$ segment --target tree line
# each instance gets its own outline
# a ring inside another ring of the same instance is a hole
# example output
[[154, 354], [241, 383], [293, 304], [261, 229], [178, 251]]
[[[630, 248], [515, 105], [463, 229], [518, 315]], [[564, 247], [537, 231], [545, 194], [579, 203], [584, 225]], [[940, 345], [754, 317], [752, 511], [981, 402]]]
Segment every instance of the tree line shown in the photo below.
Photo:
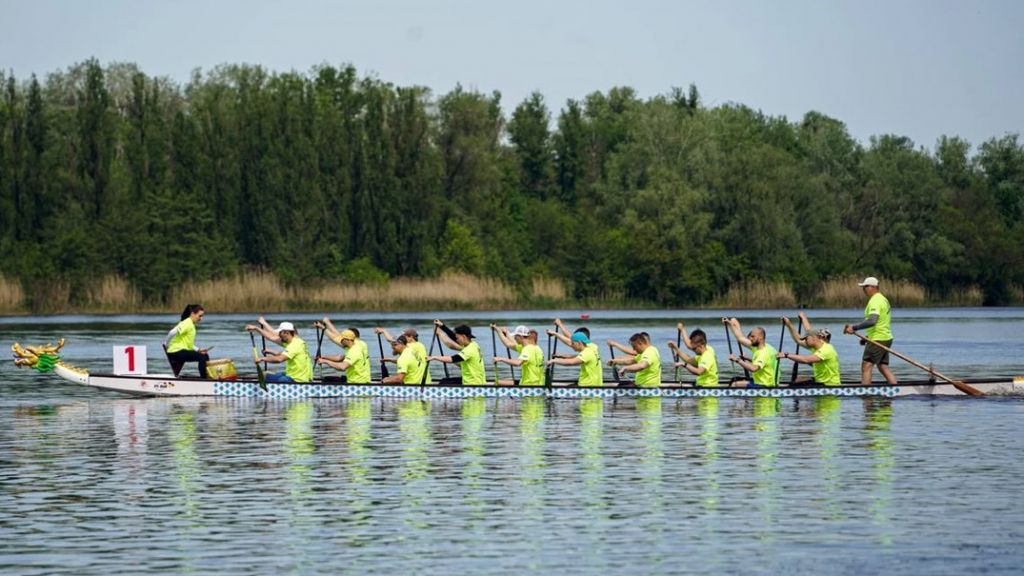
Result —
[[976, 148], [959, 137], [941, 137], [930, 151], [899, 135], [880, 135], [863, 146], [835, 119], [814, 111], [795, 122], [736, 104], [705, 107], [695, 86], [644, 99], [625, 86], [567, 101], [555, 116], [540, 92], [531, 94], [506, 117], [499, 94], [456, 88], [442, 95], [361, 75], [351, 66], [320, 65], [307, 73], [274, 73], [252, 65], [224, 65], [179, 84], [124, 63], [107, 66], [89, 60], [40, 79], [7, 77], [0, 103], [0, 273], [21, 282], [29, 298], [44, 298], [55, 281], [89, 283], [112, 274], [126, 278], [148, 301], [159, 302], [176, 286], [257, 268], [273, 271], [288, 284], [341, 279], [375, 282], [394, 276], [434, 276], [450, 270], [497, 278], [522, 287], [538, 276], [562, 279], [577, 299], [613, 295], [667, 305], [701, 305], [741, 280], [786, 281], [802, 295], [828, 277], [869, 274], [918, 282], [936, 296], [979, 285], [988, 304], [1004, 304], [1024, 279], [1024, 149], [1016, 134], [992, 138]]

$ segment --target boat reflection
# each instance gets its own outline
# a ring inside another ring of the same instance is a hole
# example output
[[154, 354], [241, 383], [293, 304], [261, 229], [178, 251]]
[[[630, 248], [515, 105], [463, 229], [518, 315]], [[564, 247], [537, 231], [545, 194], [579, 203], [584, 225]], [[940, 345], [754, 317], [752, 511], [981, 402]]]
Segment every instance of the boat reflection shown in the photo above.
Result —
[[781, 408], [780, 399], [757, 397], [753, 402], [754, 429], [756, 434], [757, 460], [757, 479], [755, 484], [760, 520], [758, 527], [758, 538], [769, 543], [775, 539], [775, 528], [777, 505], [780, 495], [776, 470], [779, 440], [779, 423], [778, 418]]
[[864, 431], [868, 441], [867, 445], [872, 457], [872, 474], [876, 487], [871, 493], [870, 513], [873, 521], [879, 528], [879, 543], [883, 545], [891, 545], [893, 541], [891, 512], [893, 471], [895, 463], [891, 430], [891, 422], [893, 415], [893, 404], [891, 399], [870, 399], [864, 401], [865, 415]]
[[841, 476], [839, 447], [841, 430], [841, 399], [833, 395], [815, 397], [814, 406], [814, 415], [818, 422], [817, 445], [819, 449], [822, 474], [821, 488], [827, 517], [832, 520], [842, 520], [845, 516], [840, 499], [842, 476]]
[[430, 445], [429, 421], [431, 409], [430, 401], [410, 400], [398, 403], [399, 433], [401, 444], [401, 459], [403, 464], [402, 479], [402, 493], [401, 506], [403, 523], [414, 531], [428, 528], [429, 524], [426, 520], [428, 511], [423, 510], [423, 501], [429, 474], [429, 461], [428, 452]]

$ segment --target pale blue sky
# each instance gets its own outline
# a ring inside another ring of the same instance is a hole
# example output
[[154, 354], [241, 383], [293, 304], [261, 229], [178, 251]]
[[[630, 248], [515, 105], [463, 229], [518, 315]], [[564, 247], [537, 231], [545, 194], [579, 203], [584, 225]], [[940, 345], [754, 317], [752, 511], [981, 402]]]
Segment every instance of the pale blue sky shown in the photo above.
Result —
[[658, 2], [653, 0], [569, 2], [526, 0], [503, 3], [467, 0], [413, 1], [208, 1], [204, 2], [1, 0], [0, 67], [13, 70], [18, 78], [45, 74], [95, 55], [101, 62], [136, 61], [146, 72], [185, 81], [194, 67], [208, 69], [220, 63], [254, 62], [275, 70], [308, 70], [317, 63], [352, 63], [360, 71], [400, 85], [423, 85], [444, 94], [458, 83], [487, 92], [500, 90], [507, 111], [535, 89], [543, 93], [554, 114], [570, 99], [618, 85], [632, 86], [643, 98], [696, 82], [707, 105], [736, 102], [793, 120], [814, 109], [839, 119], [862, 141], [880, 132], [906, 135], [930, 149], [939, 135], [960, 135], [976, 145], [991, 137], [1024, 130], [1024, 2], [931, 0]]

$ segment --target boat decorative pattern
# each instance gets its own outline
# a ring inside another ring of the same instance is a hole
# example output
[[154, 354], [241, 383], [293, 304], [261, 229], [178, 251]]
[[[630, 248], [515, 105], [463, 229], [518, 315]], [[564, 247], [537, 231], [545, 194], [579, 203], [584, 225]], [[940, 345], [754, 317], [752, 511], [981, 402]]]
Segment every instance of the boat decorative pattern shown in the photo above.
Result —
[[882, 386], [827, 388], [765, 388], [757, 389], [735, 388], [643, 388], [531, 387], [369, 385], [318, 384], [281, 384], [269, 383], [265, 392], [254, 382], [223, 381], [214, 383], [214, 394], [219, 396], [252, 397], [287, 400], [313, 398], [348, 397], [397, 397], [433, 400], [483, 397], [494, 398], [514, 398], [541, 397], [563, 399], [606, 398], [643, 398], [647, 397], [678, 398], [726, 397], [737, 398], [763, 397], [788, 398], [826, 396], [854, 396], [895, 397], [899, 392], [899, 386]]

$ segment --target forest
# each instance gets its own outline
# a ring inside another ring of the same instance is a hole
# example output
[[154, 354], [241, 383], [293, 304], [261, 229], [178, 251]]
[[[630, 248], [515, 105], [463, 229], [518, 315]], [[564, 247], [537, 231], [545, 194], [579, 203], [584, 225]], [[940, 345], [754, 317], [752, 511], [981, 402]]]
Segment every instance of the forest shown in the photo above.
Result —
[[1024, 150], [1017, 134], [996, 135], [977, 146], [953, 135], [922, 146], [903, 136], [883, 133], [862, 144], [851, 136], [842, 121], [811, 110], [798, 120], [769, 115], [735, 102], [707, 108], [694, 84], [645, 99], [628, 87], [613, 87], [561, 103], [550, 103], [537, 91], [506, 113], [500, 95], [455, 87], [443, 95], [418, 86], [401, 87], [347, 66], [318, 65], [307, 72], [273, 72], [256, 65], [226, 65], [194, 74], [186, 84], [147, 75], [134, 64], [87, 61], [41, 78], [6, 75], [0, 106], [0, 277], [21, 286], [27, 309], [39, 309], [59, 285], [76, 287], [62, 296], [73, 306], [84, 288], [113, 277], [122, 279], [147, 302], [181, 308], [169, 299], [187, 285], [257, 271], [273, 274], [284, 286], [382, 282], [402, 278], [436, 278], [448, 272], [498, 280], [524, 290], [540, 277], [561, 282], [573, 300], [612, 298], [661, 306], [699, 306], [739, 285], [782, 283], [806, 299], [828, 279], [872, 275], [919, 284], [935, 302], [961, 290], [975, 289], [986, 306], [1018, 301], [1024, 285]]

